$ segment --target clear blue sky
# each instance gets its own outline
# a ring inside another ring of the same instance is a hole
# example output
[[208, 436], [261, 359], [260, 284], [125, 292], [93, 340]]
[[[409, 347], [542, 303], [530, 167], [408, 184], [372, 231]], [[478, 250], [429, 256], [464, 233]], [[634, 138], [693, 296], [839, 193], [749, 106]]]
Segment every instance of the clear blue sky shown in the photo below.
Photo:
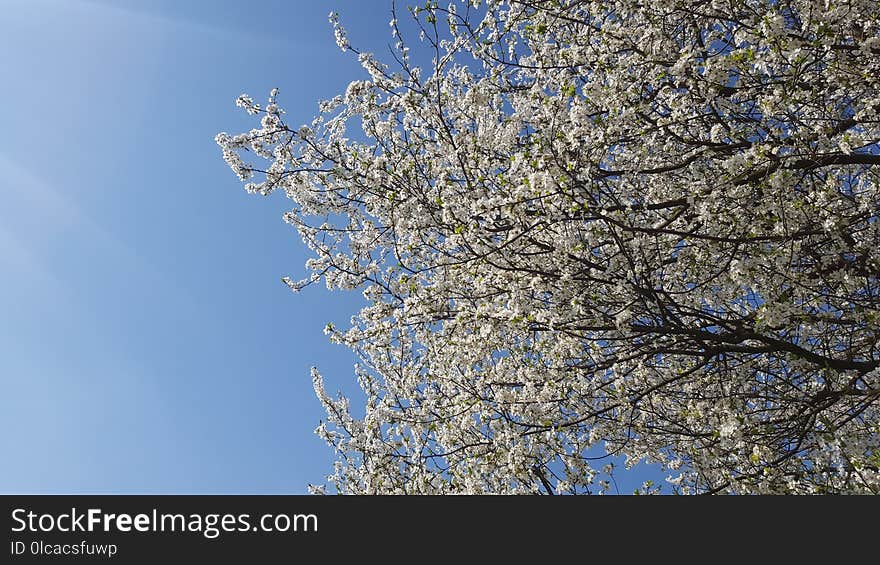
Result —
[[326, 14], [337, 9], [359, 45], [383, 45], [388, 42], [387, 2], [260, 1], [4, 0], [0, 16], [3, 88], [0, 110], [0, 434], [0, 492], [304, 492], [308, 482], [321, 482], [333, 455], [312, 432], [323, 413], [311, 389], [308, 367], [318, 364], [332, 388], [348, 388], [354, 356], [322, 335], [325, 322], [345, 323], [354, 311], [357, 297], [315, 289], [294, 295], [279, 281], [283, 275], [302, 276], [305, 252], [295, 231], [280, 220], [288, 202], [279, 194], [267, 199], [247, 195], [223, 161], [213, 138], [221, 130], [237, 133], [255, 125], [233, 102], [242, 91], [262, 100], [277, 85], [291, 124], [306, 123], [315, 114], [318, 100], [340, 93], [360, 71], [356, 61], [336, 48]]
[[337, 1], [5, 0], [0, 14], [3, 90], [0, 112], [0, 366], [0, 493], [112, 492], [141, 493], [301, 493], [309, 482], [322, 482], [334, 455], [312, 432], [323, 414], [313, 393], [308, 368], [318, 365], [332, 389], [352, 390], [352, 353], [329, 343], [321, 331], [328, 321], [344, 325], [357, 306], [357, 297], [313, 288], [295, 296], [279, 281], [283, 275], [302, 276], [305, 252], [295, 231], [280, 220], [288, 202], [279, 193], [268, 199], [247, 195], [223, 161], [213, 139], [218, 131], [242, 132], [256, 123], [233, 104], [242, 91], [260, 101], [276, 85], [291, 125], [311, 121], [319, 99], [333, 97], [362, 72], [354, 59], [336, 48], [326, 14], [338, 10], [354, 45], [380, 53], [389, 40], [388, 0]]

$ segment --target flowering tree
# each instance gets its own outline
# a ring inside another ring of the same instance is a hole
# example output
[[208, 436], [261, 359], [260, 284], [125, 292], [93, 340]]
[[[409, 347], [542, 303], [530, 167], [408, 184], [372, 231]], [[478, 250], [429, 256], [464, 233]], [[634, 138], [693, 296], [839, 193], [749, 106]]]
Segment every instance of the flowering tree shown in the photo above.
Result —
[[[365, 417], [352, 417], [347, 398], [329, 398], [316, 371], [315, 390], [329, 415], [317, 430], [339, 453], [331, 482], [340, 493], [601, 493], [603, 455], [662, 464], [674, 491], [685, 493], [876, 493], [880, 491], [880, 82], [880, 13], [876, 0], [471, 0], [409, 9], [419, 41], [406, 39], [392, 7], [392, 66], [352, 47], [332, 14], [338, 46], [357, 55], [368, 75], [326, 103], [310, 126], [290, 127], [272, 92], [265, 108], [244, 95], [238, 103], [262, 122], [245, 134], [216, 136], [227, 162], [254, 194], [283, 190], [295, 204], [286, 217], [313, 251], [305, 281], [284, 280], [294, 290], [321, 280], [330, 288], [361, 289], [368, 302], [347, 328], [326, 327], [332, 339], [356, 350], [362, 362], [354, 369], [366, 396]], [[433, 56], [431, 67], [416, 65], [410, 46]]]

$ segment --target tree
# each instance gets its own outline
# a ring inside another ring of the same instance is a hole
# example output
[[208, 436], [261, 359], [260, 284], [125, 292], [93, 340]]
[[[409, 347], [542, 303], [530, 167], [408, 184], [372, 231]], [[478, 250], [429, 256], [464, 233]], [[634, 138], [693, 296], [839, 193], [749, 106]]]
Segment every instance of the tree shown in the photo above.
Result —
[[[261, 126], [241, 135], [218, 134], [225, 159], [254, 193], [283, 189], [295, 205], [286, 217], [313, 251], [307, 280], [284, 280], [295, 290], [320, 280], [333, 289], [361, 289], [368, 302], [346, 329], [326, 328], [332, 339], [356, 350], [362, 362], [354, 370], [366, 396], [365, 417], [352, 417], [346, 397], [330, 398], [314, 371], [315, 389], [329, 416], [317, 430], [339, 453], [331, 481], [339, 491], [369, 493], [589, 493], [603, 490], [602, 455], [662, 464], [674, 491], [684, 493], [878, 493], [880, 489], [880, 219], [880, 13], [876, 0], [473, 0], [409, 9], [420, 41], [409, 42], [392, 6], [393, 66], [354, 49], [332, 13], [338, 46], [357, 55], [369, 76], [326, 103], [310, 126], [288, 127], [272, 93], [265, 108], [243, 95], [238, 104], [261, 118]], [[433, 64], [418, 66], [409, 46], [432, 53]]]

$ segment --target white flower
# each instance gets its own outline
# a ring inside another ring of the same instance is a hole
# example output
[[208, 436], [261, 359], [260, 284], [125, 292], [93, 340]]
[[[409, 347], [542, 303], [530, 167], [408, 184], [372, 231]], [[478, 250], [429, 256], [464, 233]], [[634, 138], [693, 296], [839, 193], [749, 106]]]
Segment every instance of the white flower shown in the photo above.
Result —
[[344, 29], [339, 22], [338, 13], [332, 11], [329, 15], [329, 19], [333, 27], [335, 40], [338, 47], [344, 52], [351, 48]]
[[735, 419], [731, 418], [724, 421], [721, 425], [719, 429], [719, 433], [720, 437], [724, 438], [728, 438], [734, 436], [738, 432], [739, 428], [739, 423]]

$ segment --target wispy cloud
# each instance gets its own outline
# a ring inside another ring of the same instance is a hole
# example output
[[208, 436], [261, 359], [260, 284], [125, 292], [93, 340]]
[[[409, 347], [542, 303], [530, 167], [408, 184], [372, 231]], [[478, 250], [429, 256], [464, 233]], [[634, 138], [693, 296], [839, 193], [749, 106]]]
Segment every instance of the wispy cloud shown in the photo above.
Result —
[[8, 155], [0, 153], [0, 240], [0, 264], [7, 263], [11, 268], [28, 270], [30, 276], [38, 276], [43, 280], [52, 280], [58, 291], [63, 284], [63, 273], [56, 273], [51, 259], [68, 246], [72, 238], [90, 245], [88, 250], [70, 249], [71, 253], [82, 254], [82, 260], [98, 260], [136, 275], [148, 287], [176, 294], [182, 292], [170, 277], [155, 266], [134, 247], [103, 226], [76, 201], [76, 196], [42, 178], [34, 171], [11, 159]]
[[[295, 38], [273, 33], [266, 29], [258, 30], [222, 23], [211, 23], [188, 17], [182, 12], [174, 12], [160, 9], [154, 4], [136, 5], [121, 5], [110, 0], [17, 0], [21, 2], [40, 3], [67, 7], [74, 5], [83, 10], [90, 10], [103, 17], [111, 17], [135, 19], [149, 23], [151, 27], [161, 26], [167, 31], [177, 29], [191, 33], [195, 32], [222, 36], [228, 40], [258, 40], [262, 42], [269, 41], [284, 44], [296, 43]], [[256, 18], [265, 18], [267, 14], [259, 13]]]

